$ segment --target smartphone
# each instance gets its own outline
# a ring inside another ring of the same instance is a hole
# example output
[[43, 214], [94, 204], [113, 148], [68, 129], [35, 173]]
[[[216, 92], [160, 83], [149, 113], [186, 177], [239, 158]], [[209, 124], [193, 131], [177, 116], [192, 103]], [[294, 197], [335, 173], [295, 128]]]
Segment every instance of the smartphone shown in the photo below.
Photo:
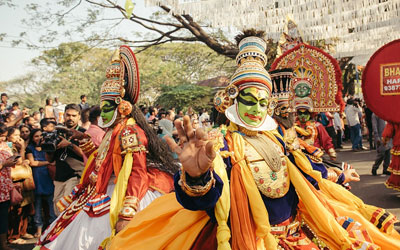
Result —
[[12, 156], [7, 159], [7, 160], [16, 161], [22, 156], [18, 155], [16, 156]]

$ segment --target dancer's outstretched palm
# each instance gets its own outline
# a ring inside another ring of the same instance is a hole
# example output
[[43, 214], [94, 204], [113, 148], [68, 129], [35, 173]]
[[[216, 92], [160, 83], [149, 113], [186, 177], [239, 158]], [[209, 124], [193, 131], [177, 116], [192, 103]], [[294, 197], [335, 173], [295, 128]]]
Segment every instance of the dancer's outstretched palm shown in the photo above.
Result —
[[194, 130], [191, 125], [190, 119], [188, 116], [184, 116], [183, 121], [177, 119], [174, 123], [178, 133], [179, 139], [179, 144], [176, 144], [174, 140], [170, 137], [166, 137], [167, 142], [172, 151], [173, 151], [177, 154], [185, 172], [192, 177], [198, 177], [205, 173], [211, 166], [216, 154], [213, 148], [213, 143], [207, 139], [207, 135], [202, 128]]

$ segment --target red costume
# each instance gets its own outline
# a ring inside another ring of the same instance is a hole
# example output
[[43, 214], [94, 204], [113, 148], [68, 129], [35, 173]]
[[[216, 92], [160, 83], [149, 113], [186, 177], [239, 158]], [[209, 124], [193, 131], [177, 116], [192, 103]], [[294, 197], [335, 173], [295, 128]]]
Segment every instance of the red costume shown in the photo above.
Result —
[[388, 122], [383, 132], [382, 137], [386, 139], [384, 140], [392, 139], [393, 141], [393, 148], [391, 149], [392, 159], [390, 164], [387, 171], [391, 172], [390, 178], [386, 181], [385, 185], [389, 188], [391, 188], [400, 191], [400, 123], [394, 123]]
[[298, 120], [296, 123], [296, 131], [301, 139], [305, 141], [307, 144], [312, 145], [318, 148], [324, 149], [326, 153], [333, 157], [336, 157], [336, 155], [333, 144], [332, 145], [332, 140], [331, 138], [322, 124], [318, 122], [314, 121], [308, 121], [304, 124], [301, 124]]

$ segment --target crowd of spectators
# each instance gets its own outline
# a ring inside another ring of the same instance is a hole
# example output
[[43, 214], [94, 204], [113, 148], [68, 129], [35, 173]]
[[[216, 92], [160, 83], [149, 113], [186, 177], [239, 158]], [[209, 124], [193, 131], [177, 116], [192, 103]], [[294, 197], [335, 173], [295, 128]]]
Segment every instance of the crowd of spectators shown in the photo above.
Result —
[[[377, 150], [377, 156], [371, 170], [372, 175], [377, 175], [377, 171], [380, 165], [383, 163], [383, 169], [382, 174], [386, 175], [390, 175], [390, 171], [387, 171], [391, 159], [390, 150], [392, 146], [391, 140], [386, 146], [382, 142], [382, 133], [387, 123], [374, 114], [365, 104], [362, 99], [350, 97], [346, 101], [346, 106], [343, 113], [337, 112], [333, 113], [327, 112], [319, 114], [317, 120], [324, 125], [336, 149], [342, 149], [342, 141], [350, 141], [352, 145], [352, 150], [356, 152], [364, 150]], [[365, 147], [362, 143], [364, 137], [369, 142], [369, 148]]]
[[177, 133], [174, 126], [174, 121], [178, 119], [182, 119], [185, 114], [190, 117], [191, 124], [194, 129], [201, 127], [207, 131], [211, 129], [213, 124], [212, 123], [209, 115], [207, 109], [201, 109], [198, 113], [194, 111], [192, 107], [188, 107], [185, 112], [182, 110], [176, 111], [175, 108], [168, 109], [158, 106], [157, 107], [153, 106], [148, 107], [140, 106], [141, 110], [145, 117], [148, 123], [156, 130], [158, 135], [162, 138], [165, 136], [176, 137]]
[[0, 249], [10, 249], [7, 244], [24, 244], [26, 239], [39, 237], [43, 229], [53, 221], [59, 213], [57, 207], [57, 202], [66, 195], [69, 195], [73, 188], [78, 183], [84, 168], [85, 157], [77, 142], [69, 138], [71, 134], [69, 130], [74, 129], [91, 134], [94, 143], [98, 146], [105, 132], [97, 124], [101, 111], [99, 106], [90, 107], [86, 101], [86, 96], [82, 95], [80, 104], [62, 104], [57, 97], [53, 99], [46, 99], [45, 107], [33, 112], [25, 107], [21, 109], [18, 102], [8, 105], [8, 97], [7, 93], [2, 93], [0, 105]]

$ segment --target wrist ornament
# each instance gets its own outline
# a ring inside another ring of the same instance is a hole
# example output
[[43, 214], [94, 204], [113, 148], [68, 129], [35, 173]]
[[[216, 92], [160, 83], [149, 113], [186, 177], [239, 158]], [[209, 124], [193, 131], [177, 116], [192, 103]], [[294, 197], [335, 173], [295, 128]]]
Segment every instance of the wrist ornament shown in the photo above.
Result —
[[331, 169], [328, 169], [328, 172], [327, 179], [331, 181], [336, 183], [337, 182], [338, 178], [339, 177], [337, 172]]
[[139, 200], [137, 197], [133, 196], [126, 196], [124, 200], [122, 208], [120, 212], [120, 216], [118, 217], [129, 220], [134, 217], [134, 216], [137, 212], [139, 204]]
[[90, 139], [85, 142], [79, 145], [80, 148], [82, 149], [83, 153], [87, 155], [93, 152], [96, 148], [92, 140], [91, 141]]
[[192, 186], [188, 185], [187, 181], [186, 180], [186, 174], [184, 170], [182, 168], [181, 173], [180, 179], [178, 182], [182, 189], [188, 196], [195, 197], [199, 197], [205, 195], [215, 184], [215, 180], [213, 176], [213, 172], [214, 171], [210, 170], [210, 180], [204, 185], [196, 185]]

